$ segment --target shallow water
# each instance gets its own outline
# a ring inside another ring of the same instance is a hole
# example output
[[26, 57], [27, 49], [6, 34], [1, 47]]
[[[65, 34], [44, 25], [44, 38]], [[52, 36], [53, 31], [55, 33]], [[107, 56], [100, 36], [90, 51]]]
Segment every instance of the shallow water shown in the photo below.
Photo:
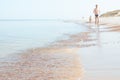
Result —
[[47, 20], [31, 21], [13, 21], [7, 20], [9, 21], [0, 21], [0, 58], [4, 57], [12, 53], [18, 53], [23, 50], [25, 50], [31, 48], [42, 47], [46, 46], [50, 44], [53, 44], [51, 43], [60, 39], [67, 39], [66, 33], [67, 35], [71, 34], [84, 31], [86, 30], [86, 27], [80, 26], [82, 25], [77, 25], [73, 23], [66, 23], [62, 21], [52, 20]]
[[[0, 79], [3, 80], [7, 80], [9, 79], [14, 80], [12, 79], [21, 80], [45, 80], [59, 80], [57, 79], [64, 80], [78, 80], [82, 74], [81, 66], [77, 56], [76, 53], [77, 50], [73, 48], [74, 49], [61, 47], [58, 46], [59, 48], [51, 46], [53, 43], [53, 45], [61, 40], [64, 40], [69, 41], [69, 38], [70, 34], [75, 34], [79, 32], [82, 32], [87, 30], [86, 27], [72, 23], [65, 23], [61, 21], [60, 22], [54, 21], [37, 21], [38, 25], [36, 24], [36, 20], [35, 22], [27, 22], [31, 24], [31, 26], [27, 24], [28, 25], [24, 25], [21, 23], [25, 23], [23, 22], [19, 22], [19, 25], [21, 25], [22, 24], [23, 26], [18, 26], [16, 27], [11, 23], [13, 25], [9, 30], [8, 26], [2, 27], [1, 26], [2, 30], [1, 31], [5, 37], [2, 37], [1, 41], [5, 42], [3, 44], [2, 42], [0, 43], [6, 47], [3, 47], [1, 46], [2, 51], [5, 53], [5, 56], [8, 55], [10, 56], [6, 57], [4, 57], [4, 56], [0, 58]], [[16, 55], [9, 52], [12, 50], [13, 52], [16, 51], [16, 54], [20, 51], [18, 50], [26, 50], [23, 53], [22, 51], [20, 55]], [[6, 48], [9, 44], [10, 47]], [[17, 23], [18, 25], [18, 22], [14, 22]], [[7, 30], [3, 29], [6, 28]], [[25, 49], [30, 49], [28, 50]], [[7, 51], [6, 53], [4, 52]]]

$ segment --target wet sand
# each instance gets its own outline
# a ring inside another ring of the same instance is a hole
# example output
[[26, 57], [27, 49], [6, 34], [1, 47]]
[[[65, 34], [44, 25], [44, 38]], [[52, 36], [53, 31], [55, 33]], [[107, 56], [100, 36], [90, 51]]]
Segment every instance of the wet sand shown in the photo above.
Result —
[[94, 41], [96, 44], [96, 46], [89, 47], [85, 48], [81, 48], [78, 52], [79, 56], [80, 54], [81, 63], [83, 64], [84, 70], [84, 74], [81, 80], [120, 80], [120, 75], [119, 77], [120, 71], [120, 53], [119, 55], [120, 51], [119, 49], [120, 45], [120, 32], [119, 34], [120, 28], [120, 22], [119, 24], [120, 18], [108, 18], [100, 19], [103, 21], [101, 21], [99, 26], [96, 26], [92, 24], [86, 24], [87, 27], [92, 31], [94, 32], [90, 33], [90, 34], [98, 40]]

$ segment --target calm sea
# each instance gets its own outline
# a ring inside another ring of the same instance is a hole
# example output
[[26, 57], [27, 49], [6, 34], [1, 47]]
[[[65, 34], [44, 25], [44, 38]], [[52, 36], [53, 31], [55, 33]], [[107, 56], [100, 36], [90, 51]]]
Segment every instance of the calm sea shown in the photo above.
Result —
[[2, 58], [9, 55], [13, 53], [18, 53], [23, 50], [25, 50], [31, 48], [47, 46], [48, 45], [52, 42], [56, 41], [60, 39], [64, 39], [68, 37], [64, 34], [72, 34], [84, 31], [86, 30], [86, 27], [83, 26], [79, 24], [79, 25], [74, 23], [55, 20], [9, 20], [5, 21], [7, 20], [2, 21], [1, 19], [0, 24], [0, 58]]

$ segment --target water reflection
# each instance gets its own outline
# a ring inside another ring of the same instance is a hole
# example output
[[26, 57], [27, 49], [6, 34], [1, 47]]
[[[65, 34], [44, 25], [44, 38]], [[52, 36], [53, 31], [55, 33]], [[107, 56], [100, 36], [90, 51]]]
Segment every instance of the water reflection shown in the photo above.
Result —
[[119, 49], [120, 45], [120, 33], [112, 27], [113, 28], [107, 28], [107, 26], [92, 26], [88, 29], [90, 29], [91, 33], [87, 35], [91, 35], [90, 36], [95, 38], [96, 46], [85, 47], [80, 49], [78, 53], [80, 56], [85, 69], [85, 73], [83, 78], [80, 80], [115, 80], [113, 79], [119, 80], [120, 78], [119, 76], [120, 72], [120, 53], [119, 55], [120, 51]]

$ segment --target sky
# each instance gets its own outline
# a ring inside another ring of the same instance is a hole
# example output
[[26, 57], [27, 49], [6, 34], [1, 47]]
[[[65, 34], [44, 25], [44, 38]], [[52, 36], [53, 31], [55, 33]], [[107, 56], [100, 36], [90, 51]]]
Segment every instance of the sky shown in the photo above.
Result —
[[0, 0], [0, 19], [78, 19], [82, 17], [89, 17], [91, 14], [93, 17], [93, 10], [95, 6], [96, 3], [97, 5], [98, 3], [99, 7], [101, 14], [105, 12], [113, 10], [120, 9], [120, 0]]

